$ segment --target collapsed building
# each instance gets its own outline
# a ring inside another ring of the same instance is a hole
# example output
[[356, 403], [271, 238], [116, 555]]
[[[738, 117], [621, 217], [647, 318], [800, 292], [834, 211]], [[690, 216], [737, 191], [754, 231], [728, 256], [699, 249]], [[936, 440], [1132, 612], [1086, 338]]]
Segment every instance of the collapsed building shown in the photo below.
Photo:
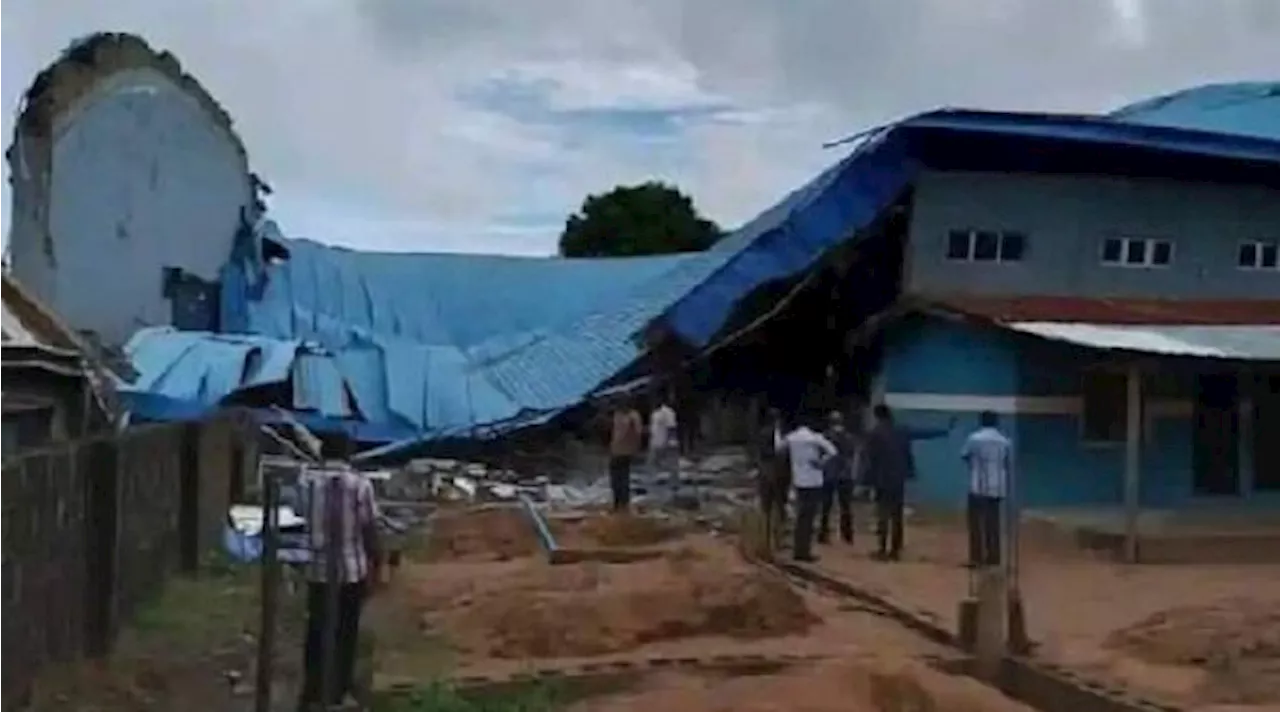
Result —
[[[195, 418], [227, 405], [283, 406], [316, 431], [343, 429], [389, 456], [436, 442], [483, 439], [525, 430], [570, 415], [594, 398], [658, 378], [688, 392], [729, 394], [742, 403], [769, 401], [789, 407], [845, 408], [853, 401], [886, 401], [909, 425], [950, 428], [951, 435], [918, 444], [920, 497], [953, 502], [964, 488], [951, 472], [961, 430], [982, 410], [1004, 413], [1028, 472], [1026, 497], [1036, 504], [1095, 504], [1129, 496], [1139, 467], [1143, 500], [1176, 504], [1211, 492], [1261, 496], [1280, 489], [1277, 453], [1262, 434], [1277, 426], [1276, 364], [1280, 362], [1280, 83], [1210, 85], [1092, 116], [940, 109], [860, 133], [838, 146], [839, 161], [701, 254], [597, 260], [360, 252], [287, 236], [265, 213], [263, 191], [225, 112], [168, 56], [127, 35], [97, 35], [78, 42], [31, 86], [9, 157], [14, 183], [13, 272], [78, 328], [125, 345], [139, 378], [121, 390], [136, 418]], [[119, 287], [92, 278], [109, 253], [119, 268]]]

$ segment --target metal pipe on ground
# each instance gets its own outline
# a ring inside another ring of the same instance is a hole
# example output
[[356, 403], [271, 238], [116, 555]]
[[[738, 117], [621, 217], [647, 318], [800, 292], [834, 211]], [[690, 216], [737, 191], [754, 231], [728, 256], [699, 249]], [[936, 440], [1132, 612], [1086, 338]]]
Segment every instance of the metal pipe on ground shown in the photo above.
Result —
[[530, 520], [542, 546], [549, 556], [554, 556], [558, 548], [553, 534], [545, 519], [531, 500], [526, 495], [520, 495], [518, 499], [523, 510]]

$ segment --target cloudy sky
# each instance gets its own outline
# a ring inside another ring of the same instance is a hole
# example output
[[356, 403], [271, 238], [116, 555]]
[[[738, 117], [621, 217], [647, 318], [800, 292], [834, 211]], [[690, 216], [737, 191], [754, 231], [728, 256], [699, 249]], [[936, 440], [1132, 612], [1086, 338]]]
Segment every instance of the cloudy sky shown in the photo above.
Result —
[[12, 131], [12, 109], [29, 80], [74, 37], [98, 30], [129, 30], [174, 53], [233, 116], [254, 168], [277, 190], [273, 208], [287, 234], [376, 249], [549, 254], [565, 216], [590, 192], [654, 177], [672, 181], [691, 192], [706, 214], [728, 226], [738, 225], [835, 158], [822, 142], [910, 113], [942, 106], [1093, 111], [1203, 82], [1280, 77], [1280, 0], [287, 0], [6, 0], [1, 9], [5, 141]]

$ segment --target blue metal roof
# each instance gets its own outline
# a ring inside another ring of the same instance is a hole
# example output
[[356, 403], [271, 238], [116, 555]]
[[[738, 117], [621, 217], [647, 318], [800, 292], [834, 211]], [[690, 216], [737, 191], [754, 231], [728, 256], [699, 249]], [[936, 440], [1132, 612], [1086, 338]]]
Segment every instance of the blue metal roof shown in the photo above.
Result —
[[[726, 248], [734, 252], [705, 279], [664, 309], [662, 320], [676, 334], [693, 345], [704, 346], [716, 336], [737, 303], [759, 285], [799, 274], [829, 249], [867, 226], [914, 178], [922, 167], [1042, 171], [1053, 168], [1052, 162], [1085, 161], [1117, 170], [1140, 170], [1144, 162], [1168, 169], [1170, 157], [1183, 161], [1194, 158], [1266, 165], [1269, 180], [1280, 184], [1275, 168], [1280, 162], [1280, 105], [1274, 97], [1275, 84], [1269, 92], [1256, 92], [1253, 109], [1235, 109], [1233, 121], [1213, 109], [1224, 105], [1192, 100], [1197, 92], [1145, 108], [1122, 110], [1116, 118], [1108, 117], [951, 110], [924, 113], [862, 136], [852, 151], [822, 174], [726, 238]], [[1055, 147], [1068, 149], [1054, 156], [1045, 149]], [[1210, 125], [1220, 127], [1217, 132], [1203, 130]]]
[[[150, 332], [135, 345], [147, 392], [162, 398], [218, 400], [241, 388], [288, 374], [295, 392], [295, 407], [320, 419], [313, 426], [361, 419], [363, 439], [435, 438], [496, 432], [538, 421], [578, 403], [629, 368], [641, 355], [636, 336], [656, 321], [696, 346], [709, 344], [742, 298], [761, 284], [800, 274], [828, 250], [871, 223], [927, 166], [1049, 171], [1070, 160], [1112, 168], [1166, 170], [1172, 160], [1193, 168], [1235, 171], [1280, 166], [1280, 138], [1255, 128], [1280, 125], [1280, 112], [1271, 93], [1257, 92], [1259, 109], [1234, 109], [1229, 121], [1223, 104], [1190, 93], [1120, 109], [1115, 118], [945, 110], [918, 115], [858, 137], [839, 161], [704, 253], [652, 258], [577, 260], [466, 255], [368, 253], [270, 236], [290, 249], [289, 260], [269, 265], [244, 253], [223, 272], [223, 319], [228, 330], [254, 334], [246, 337]], [[242, 375], [250, 357], [260, 364], [254, 377]]]
[[232, 379], [262, 342], [293, 345], [288, 359], [277, 349], [253, 356], [293, 386], [294, 409], [328, 419], [312, 426], [349, 428], [351, 418], [381, 427], [363, 429], [366, 439], [385, 441], [411, 437], [475, 436], [481, 426], [528, 425], [529, 418], [567, 408], [636, 361], [641, 351], [631, 336], [657, 315], [654, 306], [668, 303], [708, 273], [707, 265], [723, 258], [709, 253], [641, 258], [590, 260], [473, 255], [367, 253], [274, 236], [290, 253], [289, 259], [263, 267], [252, 260], [231, 264], [224, 271], [224, 325], [246, 336], [151, 330], [142, 331], [129, 346], [139, 369], [147, 374], [140, 389], [166, 398], [136, 400], [143, 416], [166, 418], [176, 400], [196, 399], [212, 406], [238, 391], [264, 382]]
[[1280, 82], [1248, 82], [1240, 83], [1206, 85], [1130, 104], [1113, 112], [1110, 117], [1124, 122], [1189, 129], [1276, 140], [1280, 140]]

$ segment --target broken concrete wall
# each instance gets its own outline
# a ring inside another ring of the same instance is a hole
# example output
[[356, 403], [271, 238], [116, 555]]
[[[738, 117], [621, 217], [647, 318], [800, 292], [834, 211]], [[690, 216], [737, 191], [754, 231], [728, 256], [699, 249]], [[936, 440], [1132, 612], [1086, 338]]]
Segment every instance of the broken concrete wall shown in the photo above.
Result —
[[[28, 90], [8, 154], [12, 186], [10, 249], [14, 274], [75, 329], [92, 331], [108, 343], [121, 344], [140, 326], [171, 323], [173, 311], [166, 295], [166, 267], [175, 267], [201, 280], [213, 282], [229, 255], [243, 215], [257, 217], [257, 184], [228, 116], [170, 54], [156, 52], [137, 36], [105, 32], [74, 43], [57, 62], [39, 75]], [[207, 295], [209, 314], [216, 314], [217, 296], [214, 290]]]

